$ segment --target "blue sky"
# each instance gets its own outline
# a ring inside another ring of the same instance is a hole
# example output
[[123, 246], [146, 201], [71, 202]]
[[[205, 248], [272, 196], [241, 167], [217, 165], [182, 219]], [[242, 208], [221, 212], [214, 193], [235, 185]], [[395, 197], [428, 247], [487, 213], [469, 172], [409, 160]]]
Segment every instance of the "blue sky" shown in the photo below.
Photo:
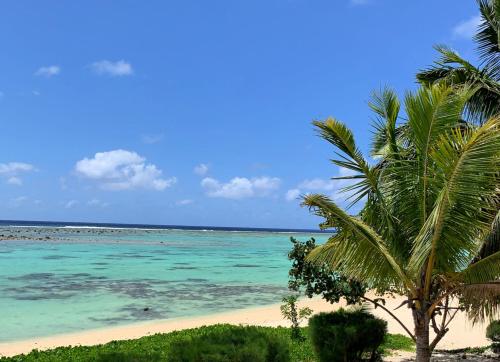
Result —
[[466, 58], [475, 60], [472, 36], [478, 13], [475, 1], [289, 0], [215, 1], [9, 1], [0, 2], [0, 34], [3, 50], [0, 59], [0, 219], [8, 219], [300, 228], [316, 227], [318, 220], [300, 207], [295, 195], [309, 191], [335, 194], [340, 185], [328, 179], [343, 172], [329, 163], [333, 149], [315, 136], [310, 121], [335, 115], [352, 129], [363, 152], [369, 147], [371, 117], [367, 104], [371, 92], [388, 84], [400, 94], [416, 88], [414, 74], [436, 59], [432, 44], [445, 43], [458, 51]]

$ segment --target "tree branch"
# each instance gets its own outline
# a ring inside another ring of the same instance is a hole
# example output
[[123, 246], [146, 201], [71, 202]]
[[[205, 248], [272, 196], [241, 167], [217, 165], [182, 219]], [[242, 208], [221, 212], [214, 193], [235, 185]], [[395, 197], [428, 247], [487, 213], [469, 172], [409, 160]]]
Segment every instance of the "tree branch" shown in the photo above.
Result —
[[441, 325], [441, 327], [438, 333], [436, 333], [436, 336], [430, 345], [430, 349], [432, 352], [438, 343], [444, 336], [448, 331], [448, 326], [455, 316], [460, 309], [461, 308], [452, 308], [456, 310], [455, 311], [452, 316], [450, 313], [450, 317], [446, 323], [446, 318], [449, 313], [449, 309], [452, 307], [449, 307], [449, 299], [447, 296], [445, 304], [445, 309]]
[[371, 299], [364, 296], [360, 298], [363, 299], [374, 304], [375, 306], [379, 307], [385, 311], [402, 326], [402, 327], [412, 339], [415, 343], [416, 342], [416, 338], [415, 337], [410, 331], [402, 322], [402, 321], [395, 316], [392, 312], [383, 305]]

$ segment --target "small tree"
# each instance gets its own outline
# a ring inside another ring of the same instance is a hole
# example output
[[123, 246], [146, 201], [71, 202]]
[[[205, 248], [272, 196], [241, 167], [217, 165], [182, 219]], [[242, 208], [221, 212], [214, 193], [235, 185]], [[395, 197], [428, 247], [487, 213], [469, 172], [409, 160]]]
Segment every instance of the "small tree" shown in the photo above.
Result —
[[280, 307], [281, 312], [284, 318], [288, 319], [292, 324], [291, 331], [291, 335], [292, 339], [301, 340], [299, 341], [305, 340], [300, 331], [300, 323], [305, 319], [309, 317], [313, 312], [310, 308], [306, 307], [297, 309], [297, 301], [298, 297], [295, 295], [291, 295], [283, 298], [283, 303]]

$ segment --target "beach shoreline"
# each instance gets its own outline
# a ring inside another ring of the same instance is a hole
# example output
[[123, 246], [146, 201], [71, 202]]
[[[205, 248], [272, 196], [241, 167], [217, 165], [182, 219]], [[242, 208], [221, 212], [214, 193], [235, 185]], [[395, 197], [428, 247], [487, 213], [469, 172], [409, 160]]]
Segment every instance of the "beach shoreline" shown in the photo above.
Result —
[[[240, 325], [254, 325], [271, 327], [284, 326], [289, 326], [289, 322], [282, 318], [279, 304], [268, 305], [235, 310], [202, 316], [186, 317], [163, 320], [155, 320], [131, 324], [42, 337], [18, 341], [0, 342], [0, 357], [8, 357], [20, 354], [25, 354], [34, 349], [45, 350], [63, 346], [86, 346], [102, 344], [117, 340], [125, 340], [134, 339], [159, 333], [165, 333], [209, 325], [226, 323]], [[490, 344], [485, 335], [486, 324], [472, 325], [463, 313], [459, 313], [453, 322], [453, 327], [438, 345], [438, 349], [452, 349], [484, 346]], [[299, 300], [299, 307], [308, 306], [316, 313], [330, 311], [346, 306], [345, 303], [330, 304], [319, 298]], [[411, 328], [412, 324], [410, 311], [404, 307], [394, 310], [402, 302], [402, 297], [387, 299], [386, 307]], [[405, 334], [402, 327], [382, 310], [378, 308], [370, 310], [372, 313], [387, 320], [389, 333]]]

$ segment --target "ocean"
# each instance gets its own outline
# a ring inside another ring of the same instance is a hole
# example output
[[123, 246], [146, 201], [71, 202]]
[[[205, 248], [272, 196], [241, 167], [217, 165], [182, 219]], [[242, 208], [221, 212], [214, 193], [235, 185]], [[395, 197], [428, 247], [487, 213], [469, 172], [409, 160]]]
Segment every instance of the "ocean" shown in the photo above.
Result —
[[290, 262], [287, 258], [291, 236], [304, 241], [313, 236], [321, 244], [329, 235], [311, 230], [296, 230], [116, 224], [98, 224], [20, 221], [0, 221], [0, 305], [1, 315], [0, 342], [10, 341], [148, 321], [209, 314], [247, 307], [277, 303], [288, 293], [287, 284]]

